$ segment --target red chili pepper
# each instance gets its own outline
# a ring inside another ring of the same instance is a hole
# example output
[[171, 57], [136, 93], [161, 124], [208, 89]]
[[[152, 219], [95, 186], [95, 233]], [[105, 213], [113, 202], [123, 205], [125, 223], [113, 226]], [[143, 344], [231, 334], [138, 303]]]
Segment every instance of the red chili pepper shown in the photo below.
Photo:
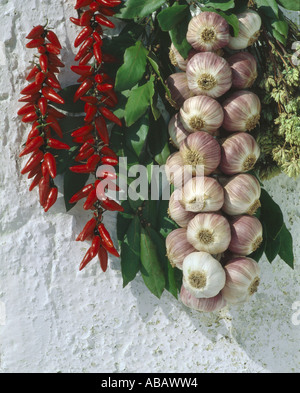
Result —
[[23, 116], [22, 120], [21, 121], [25, 123], [29, 123], [34, 121], [38, 119], [38, 115], [35, 111], [31, 111], [33, 112], [30, 112]]
[[69, 168], [72, 172], [81, 174], [84, 173], [91, 173], [90, 167], [89, 169], [87, 166], [88, 165], [76, 165], [78, 166], [73, 166]]
[[56, 165], [56, 161], [54, 157], [51, 153], [47, 152], [44, 156], [44, 161], [46, 164], [50, 175], [53, 179], [56, 177], [57, 173]]
[[33, 127], [29, 133], [27, 139], [26, 146], [30, 143], [32, 139], [38, 136], [39, 136], [40, 132], [38, 128], [34, 127]]
[[118, 159], [114, 157], [102, 157], [101, 160], [101, 164], [106, 165], [114, 166], [118, 165]]
[[98, 236], [94, 236], [91, 247], [91, 252], [94, 257], [97, 255], [101, 245], [101, 238]]
[[77, 102], [80, 97], [81, 97], [89, 91], [93, 85], [93, 83], [91, 79], [86, 79], [79, 87], [75, 93], [74, 98], [74, 102]]
[[117, 63], [118, 61], [118, 59], [114, 56], [110, 54], [103, 54], [103, 62], [108, 63]]
[[27, 95], [18, 100], [18, 102], [25, 102], [32, 103], [37, 101], [41, 96], [41, 94], [40, 93], [36, 93], [32, 95]]
[[92, 208], [93, 206], [97, 201], [96, 189], [93, 189], [89, 194], [83, 206], [84, 210], [88, 210]]
[[106, 83], [102, 83], [104, 84], [97, 84], [97, 86], [96, 86], [98, 91], [102, 92], [106, 92], [112, 90], [114, 86], [112, 84]]
[[104, 16], [99, 14], [97, 15], [95, 15], [95, 19], [99, 24], [109, 28], [114, 28], [115, 26], [116, 25]]
[[93, 12], [91, 10], [87, 10], [89, 11], [86, 11], [81, 15], [80, 20], [80, 26], [86, 26], [90, 25], [91, 19], [93, 16]]
[[36, 75], [40, 70], [37, 66], [34, 66], [26, 78], [27, 81], [30, 81], [34, 79]]
[[78, 26], [80, 26], [80, 19], [72, 17], [69, 18], [72, 23]]
[[57, 56], [57, 55], [50, 53], [48, 54], [49, 62], [53, 65], [57, 67], [64, 68], [62, 67], [66, 67], [65, 66]]
[[62, 142], [52, 138], [51, 138], [49, 139], [48, 139], [47, 143], [50, 148], [58, 150], [69, 150], [70, 148], [70, 146], [65, 143]]
[[88, 123], [92, 121], [96, 115], [98, 111], [98, 110], [97, 106], [87, 103], [86, 102], [86, 107], [85, 109], [86, 115], [84, 119], [84, 121]]
[[113, 10], [108, 8], [102, 7], [101, 6], [99, 11], [102, 12], [100, 13], [106, 16], [109, 16], [110, 17], [115, 15], [116, 11]]
[[46, 44], [46, 50], [50, 53], [57, 55], [61, 54], [60, 53], [60, 49], [56, 46], [53, 44]]
[[57, 120], [52, 115], [48, 115], [46, 119], [46, 122], [50, 124], [49, 125], [56, 133], [60, 138], [63, 138], [63, 134], [60, 126]]
[[75, 73], [79, 75], [92, 75], [93, 73], [93, 67], [89, 65], [84, 65], [82, 66], [71, 66], [71, 70]]
[[82, 30], [77, 36], [74, 42], [74, 44], [75, 48], [76, 48], [82, 44], [93, 32], [93, 30], [91, 26], [87, 26], [82, 29]]
[[95, 124], [98, 134], [104, 143], [107, 144], [109, 143], [109, 135], [106, 123], [103, 117], [99, 116], [95, 119]]
[[101, 46], [103, 43], [103, 42], [102, 38], [98, 32], [94, 31], [93, 33], [93, 37], [95, 41], [99, 43]]
[[44, 73], [47, 73], [48, 69], [48, 61], [49, 63], [48, 56], [45, 54], [41, 54], [39, 58], [39, 62], [41, 69]]
[[119, 0], [96, 0], [101, 6], [114, 8], [115, 7], [121, 4], [122, 2]]
[[49, 41], [54, 45], [60, 49], [62, 49], [61, 43], [60, 42], [57, 36], [53, 31], [50, 30], [48, 31], [46, 36]]
[[61, 112], [60, 112], [54, 108], [48, 105], [48, 114], [53, 116], [54, 117], [58, 119], [61, 119], [66, 117], [66, 115]]
[[116, 116], [108, 109], [104, 107], [100, 107], [100, 111], [103, 116], [109, 120], [113, 122], [121, 127], [122, 127], [122, 123], [120, 119]]
[[[72, 197], [69, 202], [70, 204], [77, 203], [77, 202], [85, 197], [94, 189], [94, 185], [92, 184], [91, 184], [84, 186], [82, 189], [72, 196]], [[96, 223], [95, 224], [96, 226]]]
[[38, 84], [42, 85], [42, 84], [44, 81], [46, 77], [46, 75], [42, 72], [38, 72], [35, 77], [35, 83]]
[[49, 72], [51, 72], [53, 74], [58, 73], [60, 72], [58, 68], [52, 64], [50, 63], [48, 67]]
[[41, 54], [45, 54], [47, 51], [45, 47], [46, 46], [41, 45], [43, 46], [41, 46], [38, 48], [38, 52]]
[[110, 248], [114, 247], [113, 241], [112, 240], [109, 234], [109, 233], [105, 227], [106, 226], [102, 223], [100, 223], [97, 228], [100, 236], [103, 242], [103, 245], [105, 245]]
[[108, 255], [106, 249], [101, 246], [99, 249], [98, 253], [98, 257], [100, 264], [100, 266], [103, 272], [106, 272], [108, 264]]
[[30, 179], [37, 175], [38, 173], [42, 174], [41, 167], [41, 165], [39, 165], [37, 166], [28, 173], [28, 179]]
[[40, 90], [42, 86], [37, 84], [34, 82], [24, 88], [20, 93], [22, 95], [32, 95], [36, 94]]
[[42, 116], [45, 116], [47, 112], [48, 101], [47, 100], [45, 97], [41, 97], [38, 102], [38, 106]]
[[101, 168], [101, 166], [97, 169], [96, 176], [97, 177], [103, 179], [108, 179], [113, 180], [117, 179], [117, 176], [115, 172], [111, 172], [106, 169]]
[[26, 48], [37, 48], [42, 45], [43, 45], [45, 40], [43, 39], [45, 38], [39, 37], [41, 38], [37, 38], [32, 40], [26, 44]]
[[41, 206], [45, 206], [47, 202], [48, 197], [50, 192], [50, 188], [49, 179], [44, 177], [42, 177], [39, 183], [39, 198]]
[[80, 162], [78, 161], [83, 161], [89, 158], [95, 153], [95, 149], [92, 147], [90, 147], [87, 151], [83, 152], [81, 152], [75, 157], [75, 161]]
[[44, 155], [42, 151], [38, 150], [37, 152], [34, 152], [25, 165], [21, 172], [22, 176], [23, 175], [29, 172], [33, 169], [37, 167], [40, 163], [43, 158]]
[[91, 252], [90, 248], [86, 253], [80, 265], [79, 269], [80, 271], [83, 270], [84, 267], [94, 258], [91, 253]]
[[94, 53], [90, 52], [88, 53], [80, 60], [79, 65], [85, 65], [92, 59], [93, 55], [93, 54]]
[[99, 11], [100, 7], [100, 5], [95, 1], [93, 1], [90, 5], [89, 7], [91, 11], [95, 13], [95, 12]]
[[88, 160], [86, 165], [90, 170], [91, 172], [95, 170], [97, 165], [100, 161], [101, 159], [99, 155], [97, 154], [95, 154], [91, 156]]
[[95, 44], [94, 42], [93, 49], [94, 55], [96, 59], [96, 61], [100, 64], [98, 65], [102, 64], [102, 58], [103, 60], [102, 52], [102, 48], [100, 42], [96, 42]]
[[37, 136], [37, 137], [31, 140], [22, 151], [19, 155], [19, 157], [29, 154], [37, 150], [44, 144], [44, 140], [41, 136]]
[[112, 100], [116, 105], [118, 102], [118, 98], [114, 90], [109, 90], [111, 91], [108, 91], [105, 93], [108, 97], [112, 99]]
[[42, 173], [40, 172], [38, 172], [35, 176], [29, 188], [30, 193], [36, 186], [38, 186], [40, 181], [42, 177]]
[[44, 207], [44, 211], [46, 212], [54, 205], [57, 200], [58, 195], [58, 191], [57, 187], [52, 187], [50, 190], [46, 203]]
[[[93, 234], [97, 224], [97, 222], [95, 218], [91, 218], [87, 223], [80, 234], [78, 236], [76, 239], [76, 241], [85, 241], [89, 236]], [[69, 201], [71, 202], [69, 203], [75, 203], [73, 202]]]
[[75, 9], [79, 9], [83, 7], [85, 7], [91, 4], [93, 0], [77, 0], [75, 7]]
[[108, 198], [101, 200], [101, 205], [107, 210], [112, 211], [116, 211], [123, 212], [124, 210], [124, 208], [119, 204], [113, 200], [109, 198]]
[[52, 88], [57, 89], [61, 89], [61, 86], [56, 77], [53, 73], [48, 72], [48, 75], [47, 73], [45, 83]]
[[76, 130], [70, 135], [73, 137], [75, 137], [84, 136], [90, 133], [94, 128], [95, 127], [91, 124], [90, 124], [83, 126]]
[[65, 100], [57, 93], [51, 88], [49, 87], [45, 87], [43, 88], [42, 89], [42, 93], [45, 97], [46, 98], [51, 101], [60, 104], [64, 104], [65, 102]]
[[92, 46], [94, 41], [92, 37], [90, 37], [86, 39], [81, 46], [74, 60], [77, 61], [84, 57], [88, 52]]
[[17, 115], [21, 116], [25, 115], [30, 112], [35, 111], [36, 108], [34, 104], [30, 103], [28, 103], [22, 107], [18, 110]]
[[118, 158], [117, 154], [110, 148], [107, 146], [103, 146], [101, 150], [101, 154], [105, 156], [109, 156], [111, 157]]
[[76, 137], [74, 138], [74, 142], [78, 143], [79, 144], [83, 144], [87, 141], [91, 140], [93, 138], [92, 134], [90, 134], [80, 137]]
[[43, 34], [44, 32], [44, 27], [40, 25], [36, 26], [35, 26], [26, 37], [28, 39], [33, 39], [37, 38]]
[[98, 103], [98, 98], [93, 96], [83, 96], [85, 97], [81, 97], [80, 99], [85, 102], [87, 103], [94, 104], [94, 105]]
[[113, 255], [119, 258], [120, 256], [119, 252], [118, 252], [114, 246], [112, 247], [108, 247], [104, 244], [103, 243], [103, 248], [108, 252]]

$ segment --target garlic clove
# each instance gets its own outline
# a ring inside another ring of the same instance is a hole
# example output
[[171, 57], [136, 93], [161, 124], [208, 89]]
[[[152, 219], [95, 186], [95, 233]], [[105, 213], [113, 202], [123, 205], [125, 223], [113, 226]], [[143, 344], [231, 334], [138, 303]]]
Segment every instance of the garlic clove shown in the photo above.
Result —
[[245, 214], [254, 215], [258, 208], [261, 206], [259, 201], [261, 193], [261, 188], [259, 183], [257, 179], [253, 176], [249, 174], [240, 174], [227, 179], [219, 178], [219, 180], [224, 187], [224, 204], [222, 209], [226, 214], [235, 216]]
[[224, 120], [224, 114], [222, 106], [215, 100], [209, 97], [205, 96], [196, 96], [186, 100], [180, 110], [180, 119], [185, 129], [190, 132], [205, 131], [209, 133], [214, 134], [222, 124]]
[[231, 67], [225, 59], [212, 52], [202, 52], [204, 53], [199, 53], [193, 56], [187, 65], [186, 73], [188, 85], [193, 95], [206, 95], [215, 98], [222, 96], [232, 87], [232, 74]]
[[182, 204], [186, 211], [197, 213], [204, 212], [213, 212], [217, 211], [221, 209], [224, 203], [224, 193], [223, 188], [214, 178], [208, 177], [194, 177], [185, 184], [182, 190]]
[[187, 241], [186, 232], [186, 228], [179, 228], [174, 230], [167, 236], [166, 240], [166, 244], [167, 256], [172, 266], [182, 270], [183, 261], [185, 257], [191, 253], [196, 251], [192, 245]]
[[180, 145], [180, 154], [182, 158], [183, 165], [190, 166], [192, 170], [192, 174], [200, 176], [204, 175], [206, 176], [210, 174], [218, 168], [221, 158], [221, 149], [219, 144], [214, 137], [205, 132], [194, 132], [187, 137]]
[[231, 37], [230, 35], [228, 46], [230, 49], [237, 50], [241, 50], [253, 45], [258, 39], [260, 35], [260, 31], [262, 22], [261, 18], [258, 13], [252, 10], [248, 10], [243, 13], [237, 15], [239, 23], [239, 32], [237, 37]]
[[191, 46], [198, 51], [214, 51], [219, 49], [228, 45], [230, 36], [229, 33], [229, 26], [225, 19], [216, 13], [212, 12], [203, 12], [198, 15], [192, 18], [188, 26], [187, 39]]
[[189, 134], [189, 133], [184, 127], [180, 119], [179, 114], [180, 113], [176, 113], [171, 119], [168, 126], [168, 130], [171, 142], [178, 150], [180, 146], [180, 144]]
[[176, 224], [180, 226], [181, 227], [186, 228], [191, 220], [195, 217], [195, 213], [186, 210], [182, 204], [182, 193], [181, 189], [176, 189], [172, 194], [170, 198], [169, 203], [168, 213], [172, 220], [176, 222]]
[[190, 90], [188, 85], [186, 73], [184, 72], [180, 72], [171, 75], [167, 78], [166, 83], [170, 91], [172, 100], [175, 104], [176, 108], [179, 109], [183, 104], [185, 100], [193, 96], [194, 95]]
[[202, 312], [214, 312], [219, 311], [224, 308], [227, 304], [227, 303], [221, 293], [221, 292], [217, 295], [211, 298], [197, 298], [194, 296], [182, 285], [180, 293], [180, 299], [184, 305], [192, 309]]
[[253, 169], [260, 155], [260, 149], [257, 143], [253, 137], [245, 132], [243, 132], [232, 135], [224, 141], [221, 147], [221, 159], [220, 168], [223, 173], [227, 175], [234, 175], [240, 173], [247, 172]]
[[240, 52], [229, 57], [227, 60], [231, 67], [232, 73], [232, 87], [236, 89], [246, 89], [252, 87], [252, 86], [257, 78], [258, 74], [257, 69], [257, 64], [256, 60], [254, 56], [247, 52]]
[[231, 239], [231, 235], [230, 226], [226, 218], [220, 214], [212, 213], [200, 213], [195, 216], [189, 223], [187, 229], [187, 238], [189, 242], [193, 245], [195, 249], [213, 254], [217, 254], [222, 253], [226, 251], [230, 243]]
[[197, 298], [210, 298], [218, 295], [219, 293], [224, 287], [226, 279], [225, 271], [220, 263], [208, 253], [204, 252], [193, 252], [184, 258], [182, 267], [183, 275], [183, 285], [191, 294]]
[[260, 283], [260, 269], [257, 263], [253, 259], [246, 257], [239, 257], [231, 260], [227, 263], [225, 267], [226, 277], [226, 283], [224, 287], [221, 292], [227, 302], [231, 304], [240, 304], [248, 301], [257, 291], [258, 287]]
[[257, 250], [260, 246], [263, 240], [263, 230], [262, 225], [259, 220], [255, 217], [245, 215], [236, 217], [230, 221], [231, 231], [231, 240], [230, 244], [228, 248], [231, 252], [241, 256], [246, 256]]
[[251, 92], [242, 90], [234, 93], [228, 98], [223, 102], [224, 117], [223, 128], [229, 132], [244, 131], [250, 131], [254, 129], [258, 124], [260, 120], [261, 108], [261, 103], [259, 97], [255, 94]]

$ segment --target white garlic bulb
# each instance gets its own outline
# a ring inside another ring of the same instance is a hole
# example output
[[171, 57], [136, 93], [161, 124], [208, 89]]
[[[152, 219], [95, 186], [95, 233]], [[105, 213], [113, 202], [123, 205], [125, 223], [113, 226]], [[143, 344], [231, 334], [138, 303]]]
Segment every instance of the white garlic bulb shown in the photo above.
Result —
[[186, 73], [184, 72], [180, 72], [171, 75], [167, 78], [166, 83], [170, 91], [172, 100], [175, 104], [176, 108], [180, 108], [183, 104], [185, 100], [193, 96], [194, 95], [190, 90], [188, 85]]
[[183, 261], [187, 255], [191, 253], [196, 251], [192, 245], [187, 241], [186, 233], [186, 229], [182, 228], [179, 228], [174, 230], [167, 236], [166, 240], [166, 244], [167, 256], [172, 266], [182, 270]]
[[168, 213], [172, 220], [176, 222], [180, 227], [186, 228], [191, 219], [193, 219], [195, 215], [195, 213], [186, 210], [183, 205], [182, 202], [182, 190], [180, 189], [176, 189], [172, 194], [170, 198], [169, 203]]
[[254, 44], [258, 39], [260, 35], [260, 31], [262, 22], [261, 18], [258, 13], [252, 10], [247, 10], [247, 11], [238, 15], [237, 16], [239, 23], [239, 32], [237, 37], [231, 37], [230, 35], [228, 46], [230, 49], [237, 50], [241, 50], [246, 48]]
[[182, 189], [182, 204], [185, 210], [196, 213], [205, 212], [213, 212], [217, 211], [221, 209], [224, 203], [224, 193], [223, 188], [214, 178], [208, 177], [194, 177], [185, 184]]
[[218, 254], [226, 251], [230, 243], [231, 239], [231, 235], [230, 226], [226, 218], [220, 214], [210, 213], [200, 213], [195, 216], [189, 223], [187, 229], [187, 238], [189, 242], [193, 245], [196, 250], [207, 252], [211, 254]]
[[216, 170], [220, 163], [221, 157], [221, 149], [219, 144], [214, 137], [209, 134], [205, 132], [194, 132], [187, 137], [180, 145], [180, 152], [184, 165], [191, 167], [193, 175], [206, 176], [210, 174]]
[[191, 294], [197, 298], [211, 298], [218, 295], [220, 291], [224, 288], [226, 277], [225, 272], [221, 264], [209, 254], [205, 252], [194, 252], [185, 257], [182, 267], [183, 275], [183, 285]]
[[165, 167], [165, 171], [166, 177], [170, 184], [173, 184], [177, 188], [181, 188], [186, 182], [192, 178], [193, 167], [191, 165], [185, 164], [180, 152], [175, 152], [169, 156], [166, 162]]
[[235, 89], [246, 89], [251, 87], [257, 78], [258, 74], [257, 69], [257, 63], [255, 57], [248, 52], [240, 52], [229, 57], [227, 60], [231, 67], [232, 71], [232, 87]]
[[187, 65], [186, 74], [189, 88], [194, 95], [206, 95], [215, 98], [222, 96], [232, 87], [232, 74], [231, 67], [225, 59], [212, 52], [202, 52], [204, 53], [199, 53], [193, 56]]
[[260, 202], [261, 188], [259, 183], [257, 179], [253, 176], [249, 174], [240, 174], [227, 179], [218, 179], [224, 187], [224, 204], [222, 209], [226, 214], [235, 216], [245, 214], [254, 215], [257, 210], [261, 205]]
[[232, 253], [242, 256], [246, 256], [251, 254], [259, 248], [263, 240], [263, 230], [262, 225], [256, 217], [253, 217], [246, 215], [236, 217], [230, 221], [231, 231], [231, 241], [228, 248]]
[[192, 309], [202, 312], [215, 312], [220, 310], [224, 308], [227, 304], [227, 303], [221, 293], [221, 292], [217, 295], [211, 298], [197, 298], [194, 296], [182, 285], [180, 293], [180, 299], [184, 305]]
[[224, 117], [223, 128], [229, 132], [244, 131], [250, 131], [254, 129], [258, 124], [260, 120], [261, 108], [261, 103], [259, 97], [255, 94], [249, 91], [240, 90], [234, 93], [228, 98], [223, 102]]
[[222, 291], [222, 294], [227, 302], [231, 304], [240, 304], [246, 302], [250, 299], [252, 295], [256, 293], [260, 282], [260, 269], [257, 263], [253, 259], [245, 257], [239, 257], [233, 259], [227, 263], [225, 267], [226, 277], [226, 283]]
[[209, 133], [214, 134], [222, 124], [224, 120], [224, 114], [222, 106], [215, 100], [211, 98], [206, 96], [200, 95], [187, 99], [180, 110], [180, 119], [182, 123], [184, 128], [190, 132], [205, 131]]
[[192, 18], [188, 26], [187, 39], [191, 46], [198, 51], [215, 51], [226, 46], [229, 42], [229, 26], [225, 19], [216, 13], [212, 12], [203, 12], [198, 15]]
[[223, 173], [227, 175], [232, 175], [240, 173], [247, 172], [254, 168], [255, 164], [260, 156], [260, 149], [257, 143], [253, 137], [245, 132], [234, 134], [232, 135], [224, 141], [221, 147], [221, 159], [220, 168]]
[[171, 119], [168, 126], [168, 130], [171, 142], [175, 147], [179, 149], [180, 145], [180, 144], [189, 134], [189, 133], [184, 127], [180, 119], [180, 117], [179, 113], [176, 113]]

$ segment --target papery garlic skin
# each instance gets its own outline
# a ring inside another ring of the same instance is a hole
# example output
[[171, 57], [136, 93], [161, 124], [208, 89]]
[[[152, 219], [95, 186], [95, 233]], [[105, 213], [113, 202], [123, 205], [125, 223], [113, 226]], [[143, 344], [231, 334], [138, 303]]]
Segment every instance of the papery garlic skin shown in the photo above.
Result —
[[190, 132], [205, 131], [211, 134], [214, 134], [222, 124], [224, 120], [224, 114], [222, 106], [215, 100], [207, 96], [200, 95], [187, 99], [180, 110], [180, 119], [185, 129]]
[[217, 295], [211, 298], [197, 298], [194, 296], [182, 285], [180, 293], [180, 299], [184, 305], [194, 310], [196, 310], [202, 312], [214, 312], [219, 311], [224, 308], [227, 304], [227, 303], [221, 293], [221, 292]]
[[226, 251], [230, 243], [231, 239], [231, 235], [230, 226], [226, 218], [220, 214], [210, 213], [200, 213], [195, 216], [189, 223], [187, 229], [187, 238], [189, 242], [193, 245], [195, 249], [213, 254], [218, 254]]
[[221, 157], [221, 149], [219, 143], [209, 134], [205, 132], [194, 132], [187, 137], [180, 145], [180, 154], [182, 158], [183, 164], [191, 167], [193, 175], [205, 176], [209, 175], [216, 170], [220, 163]]
[[215, 212], [221, 209], [224, 203], [224, 194], [223, 187], [214, 178], [208, 177], [194, 177], [186, 183], [182, 189], [182, 204], [186, 211], [197, 213], [204, 212]]
[[254, 56], [247, 52], [240, 52], [229, 57], [227, 60], [232, 70], [232, 87], [235, 89], [246, 89], [251, 88], [258, 76], [257, 68], [257, 64], [256, 60]]
[[176, 224], [183, 228], [187, 228], [188, 225], [191, 220], [195, 217], [195, 213], [186, 210], [183, 205], [182, 202], [182, 193], [181, 189], [176, 189], [172, 194], [169, 201], [168, 213], [172, 220], [176, 222]]
[[242, 132], [233, 135], [226, 139], [223, 143], [221, 147], [221, 159], [220, 168], [223, 173], [227, 175], [235, 175], [235, 174], [247, 172], [253, 169], [260, 155], [260, 150], [259, 146], [253, 137], [247, 133]]
[[189, 134], [189, 133], [184, 127], [180, 119], [180, 117], [179, 113], [176, 113], [171, 119], [169, 122], [168, 129], [169, 134], [171, 142], [178, 150], [180, 146], [180, 144]]
[[261, 188], [259, 183], [257, 179], [253, 176], [249, 174], [239, 174], [228, 179], [227, 178], [223, 184], [223, 179], [219, 179], [224, 186], [224, 204], [222, 209], [226, 214], [235, 216], [245, 214], [254, 215], [257, 210], [261, 205], [259, 200], [261, 193]]
[[168, 182], [172, 184], [177, 188], [181, 188], [184, 184], [192, 178], [193, 168], [192, 166], [186, 166], [180, 152], [175, 152], [169, 156], [166, 162], [165, 167], [165, 172]]
[[242, 256], [246, 256], [251, 254], [259, 248], [263, 240], [263, 230], [262, 225], [259, 220], [255, 217], [247, 216], [248, 215], [243, 215], [234, 218], [230, 223], [231, 229], [231, 241], [228, 248], [232, 253]]
[[193, 56], [187, 65], [186, 74], [189, 88], [193, 95], [206, 95], [215, 98], [222, 96], [232, 87], [232, 74], [231, 67], [225, 59], [211, 52], [202, 52], [204, 53], [199, 53]]
[[233, 259], [227, 263], [225, 267], [226, 277], [226, 282], [225, 286], [221, 292], [227, 302], [231, 304], [241, 304], [247, 302], [257, 291], [258, 287], [260, 283], [260, 269], [256, 261], [250, 258], [246, 257], [239, 257]]
[[221, 264], [209, 254], [205, 252], [194, 252], [185, 257], [182, 267], [183, 275], [183, 285], [191, 294], [197, 298], [210, 298], [216, 296], [224, 287], [226, 279], [226, 274]]
[[261, 18], [258, 13], [252, 10], [248, 10], [243, 13], [237, 15], [239, 22], [239, 32], [237, 37], [231, 37], [230, 35], [228, 46], [230, 49], [237, 50], [241, 50], [246, 48], [254, 44], [258, 39], [260, 35], [260, 31], [262, 23]]
[[167, 78], [166, 83], [169, 89], [171, 94], [171, 98], [174, 103], [174, 106], [178, 109], [183, 105], [184, 101], [193, 96], [194, 95], [190, 90], [188, 85], [186, 73], [184, 72], [180, 72], [171, 75]]
[[186, 66], [188, 61], [188, 59], [184, 59], [176, 48], [172, 42], [171, 45], [169, 53], [169, 57], [172, 64], [176, 67], [184, 71], [186, 70]]
[[191, 253], [196, 251], [192, 245], [187, 241], [186, 233], [186, 229], [182, 228], [179, 228], [174, 230], [167, 236], [166, 240], [166, 244], [167, 256], [172, 266], [182, 270], [183, 261], [187, 255]]
[[258, 124], [260, 120], [261, 108], [261, 103], [259, 97], [255, 94], [249, 91], [242, 90], [234, 93], [228, 98], [223, 102], [224, 117], [223, 128], [229, 132], [235, 132], [240, 131], [240, 132], [253, 130]]
[[212, 12], [203, 12], [198, 15], [192, 18], [189, 24], [186, 38], [192, 47], [198, 51], [214, 51], [224, 47], [228, 45], [230, 36], [229, 33], [229, 26], [225, 19], [216, 13]]

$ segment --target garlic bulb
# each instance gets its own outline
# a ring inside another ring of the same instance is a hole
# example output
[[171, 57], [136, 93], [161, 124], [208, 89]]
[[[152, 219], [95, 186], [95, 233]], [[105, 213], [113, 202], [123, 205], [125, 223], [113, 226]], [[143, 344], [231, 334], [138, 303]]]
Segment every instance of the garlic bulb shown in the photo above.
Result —
[[239, 215], [243, 214], [254, 215], [258, 208], [261, 206], [259, 201], [261, 193], [261, 188], [259, 183], [257, 179], [253, 176], [249, 174], [240, 174], [225, 180], [220, 178], [219, 180], [224, 186], [224, 204], [222, 209], [226, 214], [231, 215]]
[[242, 90], [234, 93], [228, 98], [223, 102], [224, 117], [223, 128], [230, 132], [243, 131], [250, 131], [254, 129], [257, 125], [259, 123], [261, 110], [261, 103], [259, 97], [255, 94], [251, 92]]
[[225, 94], [232, 86], [232, 74], [231, 67], [225, 59], [212, 52], [202, 52], [204, 53], [199, 53], [193, 56], [187, 65], [186, 74], [189, 88], [194, 95], [207, 95], [213, 98], [219, 97]]
[[171, 119], [168, 126], [168, 130], [171, 141], [174, 146], [179, 149], [180, 145], [180, 144], [189, 134], [189, 133], [184, 127], [180, 119], [179, 114], [180, 113], [176, 113]]
[[242, 132], [233, 135], [226, 139], [223, 143], [221, 147], [221, 159], [220, 168], [223, 173], [227, 175], [232, 175], [240, 173], [247, 172], [254, 168], [255, 164], [260, 156], [260, 149], [257, 143], [253, 137], [246, 133]]
[[180, 152], [184, 165], [191, 166], [193, 176], [194, 175], [204, 175], [206, 176], [212, 173], [219, 165], [221, 158], [221, 149], [219, 143], [212, 136], [205, 132], [196, 132], [191, 134], [181, 143], [180, 148]]
[[222, 291], [222, 294], [227, 302], [231, 304], [240, 304], [245, 302], [249, 300], [252, 295], [257, 292], [258, 287], [260, 283], [260, 269], [257, 263], [253, 259], [244, 257], [239, 257], [233, 259], [227, 263], [225, 267], [226, 275], [226, 282], [225, 286]]
[[186, 182], [192, 178], [193, 167], [185, 166], [183, 159], [180, 152], [175, 152], [169, 156], [166, 162], [165, 167], [165, 172], [168, 182], [172, 184], [177, 188], [181, 188]]
[[229, 42], [230, 35], [229, 34], [229, 26], [225, 19], [216, 13], [212, 12], [203, 12], [196, 16], [193, 17], [189, 24], [186, 38], [192, 47], [198, 51], [214, 51], [226, 46]]
[[231, 235], [230, 226], [226, 218], [219, 214], [211, 213], [200, 213], [195, 216], [189, 223], [187, 229], [187, 238], [189, 242], [193, 245], [196, 250], [207, 252], [211, 254], [218, 254], [224, 252], [228, 247], [230, 243], [231, 239]]
[[188, 211], [186, 211], [182, 203], [182, 193], [181, 189], [176, 189], [172, 194], [170, 198], [169, 203], [168, 213], [172, 220], [176, 222], [180, 227], [186, 228], [191, 219], [195, 218], [195, 213]]
[[180, 72], [171, 75], [167, 78], [166, 83], [170, 91], [172, 100], [174, 101], [175, 105], [178, 109], [183, 105], [184, 101], [194, 95], [190, 90], [188, 85], [186, 73], [184, 72]]
[[211, 298], [197, 298], [194, 296], [182, 285], [180, 293], [180, 299], [184, 305], [192, 309], [203, 312], [213, 312], [218, 311], [225, 307], [227, 303], [221, 293], [221, 292], [217, 295]]
[[224, 115], [222, 106], [215, 100], [209, 97], [201, 95], [203, 96], [197, 96], [187, 99], [180, 110], [180, 119], [182, 123], [184, 128], [190, 132], [202, 131], [206, 131], [212, 134], [222, 125], [224, 119]]
[[218, 295], [220, 291], [224, 288], [226, 277], [225, 272], [221, 264], [209, 254], [205, 252], [194, 252], [185, 257], [182, 267], [183, 275], [183, 285], [191, 294], [197, 298], [210, 298]]
[[172, 42], [170, 49], [169, 54], [169, 56], [170, 60], [173, 65], [178, 68], [184, 71], [186, 70], [186, 66], [188, 61], [188, 59], [184, 59], [176, 48]]
[[236, 89], [246, 89], [251, 87], [257, 78], [258, 74], [257, 69], [257, 64], [256, 60], [254, 56], [247, 52], [241, 52], [231, 56], [227, 60], [231, 67], [232, 73], [232, 87]]
[[219, 210], [222, 208], [224, 201], [224, 193], [223, 188], [214, 178], [208, 177], [194, 177], [185, 184], [182, 190], [182, 204], [186, 211], [195, 212], [195, 213], [204, 212], [214, 212]]
[[230, 221], [231, 231], [231, 241], [229, 247], [228, 247], [230, 251], [238, 255], [246, 256], [257, 250], [260, 246], [263, 240], [263, 230], [262, 225], [259, 220], [255, 217], [245, 215], [237, 217]]
[[185, 257], [191, 253], [196, 251], [192, 245], [187, 241], [186, 233], [186, 229], [182, 228], [173, 230], [167, 237], [166, 240], [166, 244], [167, 256], [169, 260], [171, 265], [178, 268], [182, 270], [183, 261]]
[[228, 45], [229, 49], [238, 50], [244, 49], [254, 44], [257, 40], [259, 38], [262, 21], [258, 13], [252, 10], [247, 10], [247, 11], [238, 15], [237, 16], [239, 23], [239, 32], [237, 37], [232, 37], [230, 36]]

